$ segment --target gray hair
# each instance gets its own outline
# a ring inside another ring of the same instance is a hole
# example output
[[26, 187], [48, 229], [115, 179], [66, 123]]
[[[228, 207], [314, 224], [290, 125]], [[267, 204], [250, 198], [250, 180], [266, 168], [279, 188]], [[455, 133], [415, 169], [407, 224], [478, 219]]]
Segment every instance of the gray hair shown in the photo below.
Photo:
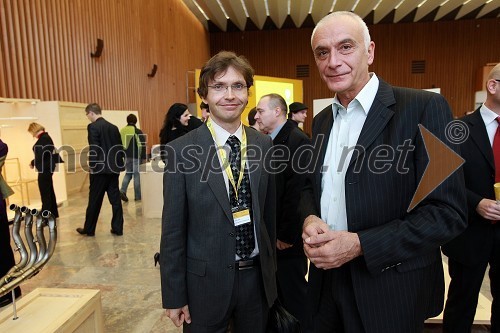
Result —
[[317, 24], [312, 33], [311, 38], [311, 47], [313, 40], [314, 36], [318, 28], [331, 21], [340, 17], [346, 16], [351, 18], [358, 23], [361, 28], [363, 32], [363, 37], [366, 51], [367, 51], [371, 41], [369, 30], [366, 24], [360, 16], [352, 12], [346, 11], [336, 11], [338, 12], [333, 12], [327, 15], [320, 20]]

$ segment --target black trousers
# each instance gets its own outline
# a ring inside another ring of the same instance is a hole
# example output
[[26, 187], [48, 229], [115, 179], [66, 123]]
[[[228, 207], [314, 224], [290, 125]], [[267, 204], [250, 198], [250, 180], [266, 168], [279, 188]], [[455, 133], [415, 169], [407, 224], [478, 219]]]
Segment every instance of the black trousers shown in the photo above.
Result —
[[[8, 220], [6, 208], [6, 201], [2, 199], [0, 193], [0, 278], [4, 276], [15, 264], [15, 260], [13, 250], [11, 246], [10, 229], [8, 224]], [[10, 293], [0, 297], [0, 302], [6, 299], [12, 297]], [[16, 295], [20, 295], [20, 289], [18, 286], [16, 289]]]
[[443, 318], [443, 332], [448, 333], [470, 333], [476, 310], [478, 301], [478, 297], [488, 263], [490, 264], [489, 276], [492, 299], [491, 316], [491, 332], [496, 333], [500, 333], [500, 228], [494, 227], [494, 245], [490, 257], [473, 266], [468, 266], [449, 258], [448, 263], [449, 272], [451, 279], [445, 308]]
[[104, 196], [106, 192], [112, 207], [112, 215], [111, 228], [118, 233], [123, 233], [123, 213], [118, 184], [119, 174], [90, 174], [90, 178], [89, 197], [84, 228], [88, 234], [94, 234], [96, 227]]
[[42, 203], [42, 211], [46, 210], [50, 211], [55, 218], [59, 218], [57, 203], [53, 185], [53, 173], [38, 173], [38, 185], [41, 197]]
[[221, 322], [212, 326], [200, 326], [193, 322], [190, 325], [184, 324], [183, 328], [183, 332], [188, 333], [227, 333], [229, 324], [231, 324], [231, 333], [265, 333], [269, 309], [265, 295], [260, 266], [255, 266], [251, 268], [243, 270], [236, 270], [231, 300], [228, 311]]
[[307, 310], [305, 301], [307, 294], [307, 283], [305, 276], [307, 273], [307, 259], [304, 253], [300, 254], [280, 255], [281, 250], [278, 250], [277, 265], [277, 271], [276, 273], [279, 299], [284, 308], [300, 321], [302, 327], [305, 327]]

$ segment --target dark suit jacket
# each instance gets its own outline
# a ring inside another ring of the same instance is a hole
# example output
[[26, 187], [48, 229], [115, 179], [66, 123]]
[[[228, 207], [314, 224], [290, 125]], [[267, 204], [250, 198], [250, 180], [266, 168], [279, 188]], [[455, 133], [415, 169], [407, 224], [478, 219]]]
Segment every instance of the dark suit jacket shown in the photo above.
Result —
[[498, 228], [498, 226], [493, 225], [477, 213], [476, 208], [479, 202], [484, 198], [495, 200], [495, 196], [493, 186], [495, 182], [495, 170], [493, 153], [484, 122], [478, 109], [473, 113], [460, 119], [468, 126], [469, 132], [469, 136], [467, 140], [460, 145], [461, 155], [465, 160], [464, 169], [465, 183], [467, 191], [468, 225], [466, 230], [461, 234], [443, 247], [443, 253], [449, 257], [463, 264], [472, 266], [482, 262], [488, 262], [493, 246], [493, 238], [495, 234], [492, 228]]
[[302, 237], [301, 239], [303, 221], [300, 218], [298, 212], [298, 206], [300, 199], [300, 194], [307, 178], [307, 166], [311, 158], [311, 152], [310, 148], [311, 140], [294, 124], [292, 120], [287, 120], [273, 141], [274, 147], [275, 162], [276, 178], [276, 193], [277, 201], [276, 210], [277, 238], [282, 241], [295, 245], [287, 250], [278, 251], [278, 255], [297, 254], [303, 254]]
[[34, 159], [31, 163], [36, 169], [38, 173], [50, 174], [54, 172], [56, 163], [59, 162], [54, 160], [53, 153], [55, 148], [53, 141], [47, 132], [43, 132], [40, 136], [36, 142], [33, 147], [34, 155]]
[[[229, 307], [235, 276], [235, 229], [228, 195], [213, 139], [206, 125], [203, 125], [166, 145], [166, 164], [164, 176], [164, 203], [162, 219], [162, 234], [160, 248], [160, 261], [163, 308], [180, 308], [188, 304], [193, 321], [200, 325], [211, 325], [222, 320]], [[252, 210], [260, 256], [263, 285], [269, 307], [277, 297], [275, 273], [276, 269], [275, 192], [274, 176], [269, 172], [270, 154], [265, 154], [273, 147], [270, 137], [246, 128], [249, 160], [247, 166], [249, 171], [252, 196]]]
[[[345, 178], [346, 207], [349, 231], [358, 234], [364, 254], [347, 264], [350, 269], [355, 298], [364, 326], [372, 332], [393, 332], [392, 322], [420, 322], [441, 312], [444, 299], [444, 281], [439, 247], [462, 232], [466, 226], [465, 193], [462, 170], [455, 172], [442, 183], [411, 211], [407, 212], [410, 203], [428, 163], [428, 158], [418, 125], [421, 124], [446, 144], [445, 127], [452, 119], [448, 104], [441, 95], [425, 91], [393, 87], [380, 79], [380, 85], [359, 137], [358, 145], [365, 148], [359, 154], [353, 153]], [[320, 216], [321, 169], [334, 119], [331, 105], [315, 117], [313, 125], [314, 164], [314, 174], [307, 183], [301, 199], [301, 213], [304, 218], [310, 214]], [[310, 292], [310, 310], [317, 311], [321, 291], [322, 271], [311, 265], [309, 278]], [[376, 169], [387, 164], [373, 161], [377, 153], [383, 154], [385, 148], [392, 160], [389, 170]], [[414, 148], [405, 158], [401, 146], [409, 139]]]
[[125, 154], [123, 148], [120, 133], [117, 127], [101, 117], [94, 122], [89, 124], [87, 128], [88, 132], [89, 152], [88, 156], [89, 162], [89, 167], [92, 174], [104, 174], [119, 173], [125, 170], [124, 161]]

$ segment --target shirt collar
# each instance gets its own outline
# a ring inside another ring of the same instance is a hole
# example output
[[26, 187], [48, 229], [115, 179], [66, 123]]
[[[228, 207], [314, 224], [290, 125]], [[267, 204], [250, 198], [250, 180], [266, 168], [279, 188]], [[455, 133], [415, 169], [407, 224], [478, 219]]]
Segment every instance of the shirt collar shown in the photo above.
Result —
[[272, 140], [274, 140], [280, 131], [283, 127], [285, 125], [286, 121], [283, 122], [283, 123], [276, 128], [275, 129], [272, 133], [268, 134], [271, 136]]
[[496, 121], [496, 118], [500, 116], [494, 112], [484, 105], [484, 103], [483, 103], [480, 109], [480, 113], [483, 120], [486, 126], [490, 125], [492, 122]]
[[[372, 105], [378, 90], [379, 84], [379, 80], [375, 73], [370, 73], [371, 78], [354, 99], [349, 103], [348, 107], [353, 106], [356, 104], [360, 105], [365, 113], [367, 115]], [[333, 113], [335, 117], [338, 113], [339, 109], [343, 108], [343, 107], [338, 99], [337, 95], [335, 95], [332, 106]]]
[[229, 136], [233, 135], [237, 137], [240, 141], [241, 143], [242, 139], [242, 134], [243, 128], [241, 123], [237, 130], [232, 134], [227, 131], [216, 123], [212, 118], [211, 121], [212, 127], [213, 129], [216, 137], [214, 139], [215, 142], [218, 147], [223, 146], [225, 145]]

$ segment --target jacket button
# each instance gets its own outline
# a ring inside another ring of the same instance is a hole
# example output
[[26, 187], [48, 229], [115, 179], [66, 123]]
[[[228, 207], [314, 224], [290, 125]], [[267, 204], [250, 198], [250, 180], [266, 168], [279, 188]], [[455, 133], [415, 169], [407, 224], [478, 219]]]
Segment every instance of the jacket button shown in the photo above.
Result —
[[230, 263], [227, 267], [227, 268], [232, 269], [233, 267], [232, 263], [231, 265]]
[[232, 231], [231, 233], [230, 231], [229, 236], [234, 237], [234, 233]]

